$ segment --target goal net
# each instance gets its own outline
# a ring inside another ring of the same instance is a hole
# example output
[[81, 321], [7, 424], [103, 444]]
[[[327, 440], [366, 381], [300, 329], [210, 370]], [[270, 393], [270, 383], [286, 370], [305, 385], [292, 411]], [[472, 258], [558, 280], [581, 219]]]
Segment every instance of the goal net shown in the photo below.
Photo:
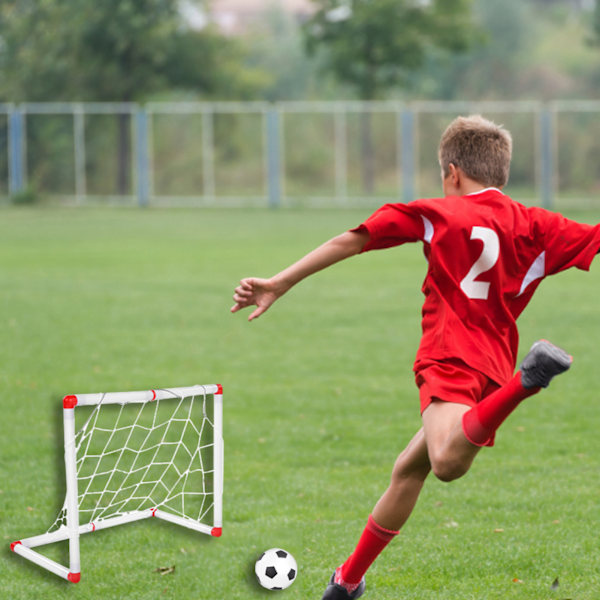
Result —
[[[67, 580], [77, 582], [80, 577], [79, 535], [146, 518], [157, 517], [217, 537], [222, 534], [223, 450], [222, 425], [222, 387], [218, 385], [199, 386], [132, 392], [71, 395], [63, 398], [66, 484], [65, 502], [55, 521], [45, 534], [20, 540], [10, 545], [12, 550]], [[62, 540], [69, 540], [69, 569], [39, 553], [32, 548]]]

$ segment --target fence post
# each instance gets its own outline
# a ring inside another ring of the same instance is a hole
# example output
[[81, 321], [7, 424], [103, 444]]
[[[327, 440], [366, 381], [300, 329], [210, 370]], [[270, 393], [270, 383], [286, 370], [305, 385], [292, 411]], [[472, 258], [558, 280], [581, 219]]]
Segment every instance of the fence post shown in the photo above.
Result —
[[84, 106], [79, 103], [74, 106], [73, 112], [74, 128], [74, 154], [75, 176], [75, 187], [77, 202], [81, 203], [86, 194], [86, 158], [85, 135], [85, 127]]
[[335, 196], [337, 201], [346, 202], [348, 195], [347, 190], [348, 186], [347, 165], [347, 127], [346, 110], [344, 104], [335, 106], [334, 121], [335, 168]]
[[202, 146], [202, 164], [203, 186], [203, 192], [204, 200], [208, 202], [213, 202], [216, 196], [215, 177], [214, 122], [214, 112], [212, 108], [205, 108], [202, 113], [202, 136], [201, 140]]
[[148, 123], [148, 115], [145, 107], [138, 107], [136, 113], [136, 125], [135, 129], [136, 135], [136, 153], [137, 175], [137, 197], [139, 206], [146, 207], [149, 203], [149, 192], [150, 188], [149, 171]]
[[24, 183], [24, 117], [20, 108], [16, 107], [12, 107], [9, 113], [8, 126], [9, 162], [9, 191], [10, 195], [17, 193], [23, 189]]
[[539, 117], [540, 133], [540, 176], [541, 196], [542, 206], [547, 209], [552, 209], [554, 202], [554, 185], [555, 169], [554, 150], [553, 111], [548, 107], [542, 107]]
[[267, 109], [266, 114], [267, 170], [268, 184], [268, 203], [270, 208], [276, 208], [280, 206], [281, 200], [281, 173], [280, 150], [280, 114], [275, 104]]
[[400, 134], [402, 189], [402, 200], [406, 203], [415, 199], [415, 145], [414, 141], [415, 131], [415, 118], [413, 109], [404, 107], [401, 113], [401, 129]]

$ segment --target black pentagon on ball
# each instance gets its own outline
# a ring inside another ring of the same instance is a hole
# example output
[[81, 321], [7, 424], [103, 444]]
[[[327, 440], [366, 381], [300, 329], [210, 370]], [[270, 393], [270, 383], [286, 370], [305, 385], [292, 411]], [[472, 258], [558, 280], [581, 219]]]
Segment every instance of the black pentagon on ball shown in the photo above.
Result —
[[290, 581], [291, 581], [295, 578], [296, 574], [296, 573], [295, 569], [291, 568], [287, 575], [287, 576]]
[[272, 579], [273, 578], [277, 575], [277, 572], [275, 568], [276, 567], [270, 566], [266, 568], [265, 571], [266, 576]]
[[282, 550], [278, 550], [276, 553], [279, 558], [285, 558], [289, 555], [288, 554], [286, 551]]

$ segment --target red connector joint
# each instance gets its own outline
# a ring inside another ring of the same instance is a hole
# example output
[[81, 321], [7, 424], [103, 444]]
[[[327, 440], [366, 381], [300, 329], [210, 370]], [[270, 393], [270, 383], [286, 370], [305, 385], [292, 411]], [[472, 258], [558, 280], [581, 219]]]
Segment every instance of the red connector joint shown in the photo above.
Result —
[[221, 384], [217, 384], [217, 390], [216, 395], [222, 395], [223, 393], [223, 386]]
[[69, 573], [67, 577], [68, 581], [73, 582], [71, 583], [76, 583], [80, 582], [80, 577], [81, 579], [80, 573]]
[[159, 509], [155, 508], [153, 509], [151, 509], [151, 517], [155, 517], [156, 515], [156, 511]]
[[213, 527], [211, 531], [211, 535], [214, 537], [221, 537], [222, 533], [222, 528], [220, 527]]
[[74, 408], [77, 404], [77, 396], [73, 395], [68, 395], [63, 398], [63, 408], [66, 409], [70, 409]]
[[155, 390], [151, 390], [153, 396], [152, 397], [151, 401], [155, 401], [157, 397], [156, 392]]
[[16, 542], [12, 542], [10, 546], [11, 550], [12, 551], [14, 552], [14, 547], [22, 543], [21, 541], [14, 541]]

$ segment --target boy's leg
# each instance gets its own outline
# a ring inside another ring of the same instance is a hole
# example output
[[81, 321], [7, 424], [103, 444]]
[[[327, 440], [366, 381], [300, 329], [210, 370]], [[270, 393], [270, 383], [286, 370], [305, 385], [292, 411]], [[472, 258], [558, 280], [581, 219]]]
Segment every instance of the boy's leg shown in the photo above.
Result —
[[[323, 600], [352, 600], [358, 598], [364, 590], [363, 575], [411, 514], [427, 476], [432, 469], [438, 478], [449, 481], [463, 475], [469, 468], [480, 447], [485, 444], [508, 415], [525, 398], [538, 392], [541, 387], [546, 387], [554, 376], [568, 369], [572, 359], [567, 353], [545, 341], [535, 343], [521, 365], [521, 369], [508, 384], [492, 393], [473, 408], [466, 405], [440, 401], [433, 401], [423, 413], [423, 426], [396, 461], [390, 485], [375, 507], [355, 550], [345, 563], [337, 569], [323, 596]], [[471, 420], [484, 428], [483, 441], [477, 445], [465, 431], [465, 423]]]
[[432, 402], [423, 413], [422, 417], [430, 462], [434, 476], [443, 481], [451, 481], [460, 477], [467, 472], [480, 448], [469, 441], [463, 432], [462, 423], [464, 415], [471, 410], [468, 405], [439, 400]]
[[322, 600], [345, 600], [357, 598], [361, 595], [364, 589], [363, 577], [367, 570], [377, 557], [394, 537], [410, 515], [414, 507], [425, 480], [430, 471], [430, 467], [423, 429], [421, 429], [414, 437], [396, 461], [389, 486], [376, 505], [354, 551], [342, 566], [337, 569], [324, 595]]
[[378, 525], [389, 530], [399, 530], [409, 517], [416, 503], [425, 480], [431, 469], [423, 427], [421, 428], [409, 443], [405, 450], [398, 456], [393, 469], [390, 484], [375, 506], [372, 513], [373, 518]]
[[547, 387], [553, 377], [569, 369], [573, 358], [563, 350], [545, 340], [535, 342], [521, 364], [518, 372], [507, 384], [487, 397], [471, 410], [465, 413], [462, 423], [464, 434], [469, 441], [477, 446], [485, 445], [498, 428], [522, 400], [540, 391], [542, 387]]
[[464, 405], [440, 401], [433, 402], [423, 413], [423, 421], [429, 456], [434, 474], [443, 481], [450, 481], [463, 475], [469, 468], [480, 447], [486, 444], [509, 415], [524, 399], [540, 391], [541, 387], [547, 387], [553, 377], [567, 370], [573, 360], [565, 351], [542, 339], [535, 343], [523, 361], [518, 372], [508, 383], [489, 395], [472, 408]]

